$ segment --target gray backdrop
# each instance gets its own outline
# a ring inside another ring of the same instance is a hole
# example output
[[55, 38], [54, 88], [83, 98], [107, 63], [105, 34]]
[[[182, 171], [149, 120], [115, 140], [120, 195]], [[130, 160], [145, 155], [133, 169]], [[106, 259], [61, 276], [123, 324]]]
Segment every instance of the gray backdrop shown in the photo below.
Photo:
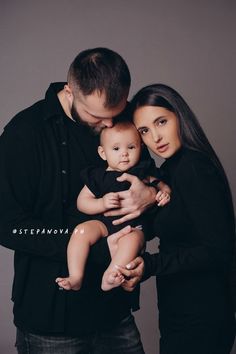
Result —
[[[235, 200], [236, 195], [235, 162], [235, 92], [233, 85], [235, 78], [235, 1], [231, 0], [142, 0], [102, 0], [98, 1], [86, 0], [41, 0], [40, 2], [32, 0], [0, 0], [0, 40], [1, 56], [0, 60], [1, 82], [0, 108], [1, 112], [1, 129], [15, 113], [43, 97], [45, 91], [50, 81], [64, 81], [69, 64], [80, 50], [97, 46], [106, 46], [119, 52], [126, 60], [130, 68], [132, 79], [131, 95], [144, 85], [156, 82], [166, 83], [177, 89], [185, 98], [197, 115], [210, 140], [222, 161], [229, 178]], [[0, 264], [1, 270], [0, 283], [0, 352], [6, 354], [14, 353], [14, 327], [12, 323], [12, 306], [10, 299], [12, 276], [12, 251], [0, 248]], [[153, 354], [158, 352], [158, 334], [155, 285], [153, 279], [146, 282], [142, 287], [141, 309], [136, 316], [141, 333], [146, 353]], [[156, 248], [156, 243], [152, 242], [149, 246], [153, 252]]]

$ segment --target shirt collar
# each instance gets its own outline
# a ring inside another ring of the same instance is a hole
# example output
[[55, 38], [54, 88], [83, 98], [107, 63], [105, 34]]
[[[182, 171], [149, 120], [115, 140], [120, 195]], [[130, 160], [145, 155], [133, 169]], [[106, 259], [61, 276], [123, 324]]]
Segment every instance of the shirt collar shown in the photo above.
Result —
[[63, 89], [66, 82], [57, 82], [55, 83], [51, 83], [45, 95], [45, 112], [44, 119], [46, 120], [52, 117], [65, 115], [65, 113], [58, 98], [57, 94]]

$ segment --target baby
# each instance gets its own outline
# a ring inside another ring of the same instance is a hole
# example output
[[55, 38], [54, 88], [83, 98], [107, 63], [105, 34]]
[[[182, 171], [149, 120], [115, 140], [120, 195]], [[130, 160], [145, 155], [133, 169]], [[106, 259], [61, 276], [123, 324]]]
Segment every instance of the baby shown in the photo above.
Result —
[[[144, 223], [144, 218], [142, 216], [120, 225], [115, 225], [115, 217], [106, 217], [103, 215], [106, 211], [120, 207], [119, 191], [128, 190], [131, 184], [127, 182], [118, 182], [117, 178], [125, 172], [135, 175], [146, 183], [150, 183], [157, 180], [155, 176], [157, 170], [151, 160], [145, 162], [140, 160], [142, 148], [141, 139], [138, 132], [133, 124], [127, 121], [117, 121], [112, 128], [104, 128], [101, 133], [100, 138], [100, 145], [98, 148], [98, 152], [101, 158], [107, 161], [107, 168], [95, 167], [91, 167], [84, 171], [82, 175], [85, 185], [78, 196], [77, 203], [78, 209], [82, 212], [91, 215], [95, 215], [94, 220], [87, 221], [78, 225], [74, 230], [69, 241], [67, 252], [69, 275], [67, 278], [57, 278], [56, 281], [60, 287], [69, 290], [79, 290], [81, 287], [90, 247], [102, 237], [105, 237], [117, 231], [127, 225], [131, 225], [132, 228], [130, 233], [120, 238], [118, 242], [118, 248], [111, 261], [110, 265], [104, 273], [102, 280], [101, 288], [105, 291], [121, 285], [125, 278], [116, 270], [115, 265], [119, 265], [124, 266], [136, 257], [144, 247], [145, 242], [143, 229]], [[161, 181], [157, 181], [158, 187], [160, 191], [157, 195], [157, 199], [158, 205], [164, 205], [169, 202], [170, 188]]]

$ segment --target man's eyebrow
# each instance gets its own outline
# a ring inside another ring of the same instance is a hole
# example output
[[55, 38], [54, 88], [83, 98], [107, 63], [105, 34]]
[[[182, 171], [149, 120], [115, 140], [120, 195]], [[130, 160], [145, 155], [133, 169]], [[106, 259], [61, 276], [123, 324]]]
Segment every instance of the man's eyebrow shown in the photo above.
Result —
[[99, 119], [107, 119], [104, 117], [100, 117], [91, 113], [87, 111], [84, 111], [93, 117]]

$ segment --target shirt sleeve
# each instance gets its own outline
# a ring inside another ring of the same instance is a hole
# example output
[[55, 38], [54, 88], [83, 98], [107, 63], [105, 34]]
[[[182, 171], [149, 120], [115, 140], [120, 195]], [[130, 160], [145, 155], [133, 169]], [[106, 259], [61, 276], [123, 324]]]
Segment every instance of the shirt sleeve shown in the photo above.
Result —
[[7, 129], [1, 137], [0, 142], [0, 212], [1, 216], [0, 227], [0, 241], [3, 246], [14, 250], [45, 257], [66, 257], [66, 247], [68, 240], [68, 235], [62, 235], [62, 237], [46, 237], [40, 233], [29, 234], [25, 234], [20, 231], [29, 229], [40, 230], [46, 229], [50, 226], [45, 224], [37, 217], [33, 213], [37, 192], [37, 184], [39, 180], [39, 169], [36, 157], [36, 149], [32, 137], [26, 133], [22, 134], [18, 131], [9, 133]]
[[[187, 211], [189, 219], [195, 231], [195, 237], [194, 242], [190, 242], [189, 246], [181, 247], [177, 247], [168, 253], [160, 251], [160, 253], [151, 255], [147, 253], [143, 256], [145, 263], [145, 273], [144, 278], [148, 278], [151, 275], [164, 276], [170, 274], [182, 272], [205, 271], [228, 272], [231, 265], [234, 245], [234, 230], [230, 202], [227, 196], [228, 194], [225, 184], [220, 176], [218, 171], [208, 159], [200, 157], [183, 164], [176, 172], [176, 177], [172, 187], [180, 195], [183, 204], [183, 208]], [[175, 236], [173, 230], [173, 240]], [[192, 236], [190, 232], [189, 240]]]
[[[34, 140], [33, 134], [29, 132], [15, 129], [9, 131], [6, 129], [0, 138], [0, 240], [0, 244], [5, 247], [13, 250], [32, 255], [49, 258], [58, 261], [66, 261], [66, 254], [67, 246], [70, 236], [66, 230], [58, 236], [46, 235], [40, 232], [29, 233], [25, 234], [22, 230], [41, 230], [51, 228], [52, 226], [42, 221], [39, 216], [34, 215], [34, 208], [37, 201], [37, 187], [40, 180], [40, 170], [36, 145]], [[110, 259], [108, 247], [106, 239], [94, 245], [90, 261], [97, 263], [101, 263], [101, 259], [100, 252], [103, 252], [104, 259]]]

